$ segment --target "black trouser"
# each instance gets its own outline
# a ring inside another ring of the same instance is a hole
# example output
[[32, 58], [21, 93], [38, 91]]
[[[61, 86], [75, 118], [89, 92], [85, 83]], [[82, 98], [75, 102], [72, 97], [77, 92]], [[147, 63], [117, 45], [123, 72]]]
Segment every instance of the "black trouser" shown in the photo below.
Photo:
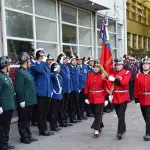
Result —
[[51, 113], [49, 115], [50, 127], [53, 131], [54, 128], [57, 128], [58, 115], [59, 107], [60, 109], [60, 104], [61, 100], [53, 99], [51, 101], [50, 109], [49, 113]]
[[146, 135], [149, 135], [150, 137], [150, 106], [141, 106], [141, 108], [142, 114], [146, 124]]
[[84, 117], [84, 111], [85, 101], [85, 97], [84, 90], [83, 88], [79, 94], [79, 100], [80, 106], [81, 116]]
[[5, 111], [1, 114], [0, 115], [0, 150], [4, 148], [3, 147], [7, 145], [9, 140], [9, 137], [10, 125], [13, 111], [11, 110], [7, 110], [9, 111]]
[[94, 121], [91, 127], [91, 128], [99, 131], [102, 127], [104, 127], [102, 120], [104, 105], [105, 104], [90, 104], [90, 107], [92, 112], [94, 116]]
[[119, 134], [123, 134], [126, 129], [125, 117], [125, 113], [127, 106], [127, 102], [127, 101], [120, 104], [114, 104], [115, 109], [118, 119], [118, 129], [117, 133]]
[[37, 97], [38, 103], [38, 126], [39, 132], [44, 132], [48, 130], [47, 128], [47, 124], [45, 123], [47, 123], [47, 119], [50, 107], [51, 99], [52, 98], [39, 96]]
[[134, 98], [134, 80], [133, 80], [129, 82], [129, 88], [130, 100], [133, 100]]
[[21, 140], [32, 138], [31, 137], [30, 124], [32, 112], [33, 111], [32, 107], [33, 108], [32, 106], [26, 106], [25, 108], [21, 108], [19, 105], [18, 112], [18, 118], [19, 116], [18, 123], [18, 127], [19, 133], [21, 137]]
[[31, 119], [32, 123], [32, 124], [37, 123], [38, 119], [38, 114], [37, 116], [38, 111], [37, 108], [38, 110], [38, 105], [37, 104], [33, 106], [32, 117], [32, 121]]
[[64, 105], [63, 113], [64, 115], [64, 122], [67, 123], [68, 123], [68, 107], [69, 103], [68, 105], [69, 101], [69, 94], [68, 93], [64, 93], [63, 97]]
[[81, 115], [79, 107], [78, 99], [79, 93], [75, 91], [73, 91], [70, 93], [69, 102], [69, 114], [70, 122], [72, 120], [76, 120], [76, 115], [80, 116]]

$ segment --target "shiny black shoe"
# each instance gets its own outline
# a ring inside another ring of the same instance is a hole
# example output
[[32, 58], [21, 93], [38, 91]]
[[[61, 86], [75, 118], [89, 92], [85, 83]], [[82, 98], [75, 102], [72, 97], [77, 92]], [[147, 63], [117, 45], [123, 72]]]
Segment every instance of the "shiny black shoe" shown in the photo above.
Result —
[[150, 141], [150, 136], [148, 135], [146, 135], [142, 138], [146, 141]]
[[70, 123], [77, 123], [77, 121], [75, 120], [71, 120]]
[[24, 139], [20, 139], [20, 142], [26, 144], [31, 144], [31, 143], [30, 139], [26, 138]]
[[50, 132], [46, 131], [42, 132], [40, 132], [39, 135], [44, 136], [50, 136]]
[[15, 146], [13, 146], [9, 144], [8, 143], [6, 147], [9, 149], [15, 149]]
[[59, 125], [61, 126], [59, 127], [67, 127], [67, 124], [63, 123]]
[[10, 150], [7, 146], [6, 144], [5, 146], [1, 147], [0, 146], [0, 150]]
[[116, 137], [119, 139], [117, 140], [121, 140], [122, 139], [122, 135], [121, 134], [117, 134]]
[[53, 135], [55, 134], [55, 133], [51, 131], [49, 132], [51, 137]]
[[50, 129], [53, 131], [55, 131], [57, 132], [63, 129], [57, 127], [55, 128]]
[[85, 116], [83, 116], [81, 117], [85, 120], [89, 119]]
[[32, 142], [37, 142], [38, 140], [38, 139], [31, 137], [30, 140]]
[[79, 115], [78, 120], [82, 121], [84, 119], [80, 116]]
[[67, 123], [68, 128], [69, 126], [73, 126], [73, 124], [71, 123]]

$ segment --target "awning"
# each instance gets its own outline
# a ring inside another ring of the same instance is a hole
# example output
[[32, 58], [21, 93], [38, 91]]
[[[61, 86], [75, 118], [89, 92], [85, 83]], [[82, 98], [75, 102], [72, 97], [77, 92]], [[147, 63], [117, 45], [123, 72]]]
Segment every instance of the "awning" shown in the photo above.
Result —
[[74, 5], [88, 10], [95, 11], [93, 12], [100, 10], [104, 10], [108, 9], [108, 8], [97, 3], [93, 3], [92, 1], [88, 0], [61, 0], [63, 1]]

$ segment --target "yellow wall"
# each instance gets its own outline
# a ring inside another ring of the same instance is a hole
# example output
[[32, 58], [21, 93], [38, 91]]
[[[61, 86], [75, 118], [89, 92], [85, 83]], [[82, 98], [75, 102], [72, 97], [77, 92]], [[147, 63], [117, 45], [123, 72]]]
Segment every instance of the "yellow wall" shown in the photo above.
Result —
[[129, 20], [131, 19], [127, 19], [127, 32], [134, 34], [140, 35], [148, 37], [150, 37], [150, 26], [145, 25], [137, 22], [135, 21]]

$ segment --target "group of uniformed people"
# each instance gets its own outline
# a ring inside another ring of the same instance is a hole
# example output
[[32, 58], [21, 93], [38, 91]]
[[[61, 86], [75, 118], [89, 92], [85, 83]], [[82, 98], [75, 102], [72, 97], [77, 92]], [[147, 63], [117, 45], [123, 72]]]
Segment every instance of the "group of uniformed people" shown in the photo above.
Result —
[[[102, 71], [99, 62], [91, 58], [87, 62], [88, 66], [83, 63], [83, 58], [72, 54], [68, 60], [67, 56], [63, 53], [58, 56], [56, 62], [54, 59], [49, 53], [46, 58], [43, 49], [39, 49], [31, 57], [25, 52], [21, 53], [19, 57], [20, 68], [17, 70], [14, 86], [12, 83], [8, 75], [10, 68], [10, 61], [5, 57], [0, 57], [0, 150], [14, 149], [15, 147], [8, 144], [9, 138], [10, 124], [12, 116], [13, 110], [17, 108], [18, 116], [18, 128], [20, 136], [20, 142], [22, 143], [29, 144], [38, 140], [38, 139], [32, 137], [32, 134], [30, 130], [30, 124], [36, 126], [37, 124], [39, 131], [39, 135], [48, 136], [55, 134], [51, 131], [58, 131], [60, 130], [59, 126], [62, 127], [72, 126], [74, 123], [81, 122], [81, 120], [94, 116], [94, 121], [91, 127], [95, 130], [94, 135], [96, 138], [98, 136], [104, 126], [102, 119], [104, 107], [108, 105], [108, 101], [113, 104], [118, 118], [118, 125], [117, 138], [122, 140], [122, 135], [126, 132], [125, 113], [127, 107], [127, 103], [130, 101], [128, 85], [130, 80], [130, 72], [125, 70], [124, 69], [124, 64], [123, 60], [117, 60], [115, 69], [109, 75]], [[135, 83], [135, 90], [134, 92], [137, 105], [140, 105], [143, 116], [146, 123], [146, 132], [143, 140], [150, 141], [150, 91], [149, 87], [150, 77], [150, 59], [146, 57], [142, 62], [143, 71], [137, 75]], [[47, 126], [47, 120], [49, 123], [50, 131]], [[87, 117], [85, 114], [85, 109], [87, 113]]]
[[[59, 126], [62, 127], [72, 126], [75, 123], [80, 122], [88, 117], [94, 117], [89, 106], [85, 104], [85, 100], [84, 89], [86, 78], [89, 73], [93, 71], [94, 59], [89, 58], [88, 65], [83, 64], [83, 58], [76, 55], [73, 55], [68, 59], [66, 55], [62, 53], [58, 56], [56, 62], [54, 59], [49, 53], [46, 57], [43, 49], [38, 49], [34, 55], [30, 56], [25, 52], [24, 52], [19, 55], [19, 61], [20, 67], [17, 72], [15, 77], [15, 81], [14, 86], [9, 77], [10, 66], [10, 62], [8, 58], [4, 56], [0, 58], [0, 124], [0, 150], [14, 149], [15, 147], [8, 144], [9, 138], [10, 123], [11, 121], [13, 110], [17, 109], [18, 115], [18, 128], [20, 136], [20, 142], [22, 143], [29, 144], [38, 140], [38, 139], [32, 137], [32, 134], [30, 128], [30, 123], [34, 126], [38, 126], [39, 131], [39, 135], [45, 136], [49, 136], [55, 133], [51, 131], [58, 131], [60, 130]], [[47, 125], [47, 120], [49, 123], [49, 128]], [[85, 116], [85, 109], [87, 113]]]

